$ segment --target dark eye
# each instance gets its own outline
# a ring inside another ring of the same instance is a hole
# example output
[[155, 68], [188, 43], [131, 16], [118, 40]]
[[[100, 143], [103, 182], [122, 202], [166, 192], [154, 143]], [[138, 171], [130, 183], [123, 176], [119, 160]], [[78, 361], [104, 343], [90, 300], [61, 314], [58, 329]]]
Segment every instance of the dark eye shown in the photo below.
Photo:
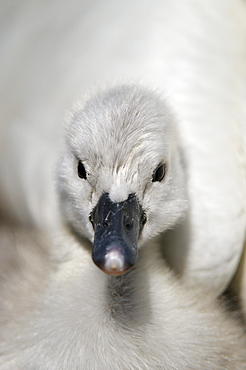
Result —
[[78, 176], [83, 179], [86, 179], [87, 178], [87, 174], [84, 166], [82, 162], [79, 160], [78, 163]]
[[159, 164], [153, 173], [152, 178], [152, 182], [157, 182], [158, 180], [158, 182], [162, 181], [165, 175], [166, 168], [165, 164], [161, 163], [162, 164]]

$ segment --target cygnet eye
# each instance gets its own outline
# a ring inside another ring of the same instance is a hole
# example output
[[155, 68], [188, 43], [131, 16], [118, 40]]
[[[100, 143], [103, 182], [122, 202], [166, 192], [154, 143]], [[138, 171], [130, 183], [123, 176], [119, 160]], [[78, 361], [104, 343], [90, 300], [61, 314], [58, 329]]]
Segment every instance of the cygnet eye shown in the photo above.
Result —
[[162, 181], [165, 175], [166, 169], [166, 168], [165, 164], [161, 163], [162, 164], [159, 164], [153, 173], [152, 178], [152, 182], [157, 182], [158, 180], [158, 182]]
[[87, 174], [83, 163], [79, 160], [78, 163], [78, 169], [77, 167], [78, 172], [78, 176], [83, 179], [87, 179]]

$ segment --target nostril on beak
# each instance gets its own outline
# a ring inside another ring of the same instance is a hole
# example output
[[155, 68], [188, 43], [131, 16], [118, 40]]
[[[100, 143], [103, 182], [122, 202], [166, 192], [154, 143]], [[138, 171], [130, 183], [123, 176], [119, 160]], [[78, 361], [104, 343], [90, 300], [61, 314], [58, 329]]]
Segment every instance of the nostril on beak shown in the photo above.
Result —
[[126, 215], [125, 214], [123, 222], [124, 224], [124, 228], [125, 226], [126, 230], [130, 231], [133, 228], [134, 222], [133, 218], [129, 218], [129, 217], [130, 216]]
[[106, 229], [107, 228], [109, 227], [111, 223], [112, 213], [113, 212], [109, 211], [103, 222], [103, 225]]

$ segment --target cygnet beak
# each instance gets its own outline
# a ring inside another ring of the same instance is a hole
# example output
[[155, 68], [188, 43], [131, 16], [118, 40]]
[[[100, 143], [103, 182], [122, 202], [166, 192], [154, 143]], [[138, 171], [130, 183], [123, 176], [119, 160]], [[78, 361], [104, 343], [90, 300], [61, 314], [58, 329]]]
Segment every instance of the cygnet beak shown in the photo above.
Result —
[[121, 275], [127, 271], [136, 263], [138, 256], [138, 239], [145, 221], [145, 215], [135, 195], [134, 194], [130, 194], [127, 200], [117, 203], [111, 201], [108, 193], [104, 193], [99, 200], [90, 217], [93, 226], [95, 231], [94, 243], [92, 251], [92, 258], [94, 262], [101, 270], [110, 275]]

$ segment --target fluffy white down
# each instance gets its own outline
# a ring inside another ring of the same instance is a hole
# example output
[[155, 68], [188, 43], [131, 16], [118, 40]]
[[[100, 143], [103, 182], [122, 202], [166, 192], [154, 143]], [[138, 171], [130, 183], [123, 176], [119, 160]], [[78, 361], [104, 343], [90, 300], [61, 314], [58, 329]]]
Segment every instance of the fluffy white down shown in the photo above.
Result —
[[[4, 370], [49, 369], [100, 369], [104, 370], [157, 369], [192, 369], [241, 370], [245, 369], [245, 338], [241, 327], [235, 323], [229, 314], [224, 314], [221, 308], [215, 306], [211, 299], [195, 289], [190, 290], [176, 279], [166, 267], [157, 243], [151, 243], [151, 254], [148, 248], [141, 249], [140, 257], [135, 269], [120, 277], [109, 277], [102, 272], [92, 263], [90, 252], [85, 243], [66, 233], [55, 246], [59, 256], [50, 264], [43, 246], [48, 243], [50, 247], [52, 242], [42, 235], [21, 229], [10, 230], [1, 228], [1, 232], [5, 237], [5, 243], [0, 246], [5, 252], [12, 249], [18, 256], [19, 264], [9, 272], [9, 267], [5, 272], [6, 283], [1, 291], [1, 301], [0, 368]], [[23, 277], [27, 274], [29, 279], [23, 283]], [[24, 252], [28, 247], [28, 261]], [[33, 249], [37, 259], [34, 265]], [[61, 244], [68, 252], [64, 253]]]

